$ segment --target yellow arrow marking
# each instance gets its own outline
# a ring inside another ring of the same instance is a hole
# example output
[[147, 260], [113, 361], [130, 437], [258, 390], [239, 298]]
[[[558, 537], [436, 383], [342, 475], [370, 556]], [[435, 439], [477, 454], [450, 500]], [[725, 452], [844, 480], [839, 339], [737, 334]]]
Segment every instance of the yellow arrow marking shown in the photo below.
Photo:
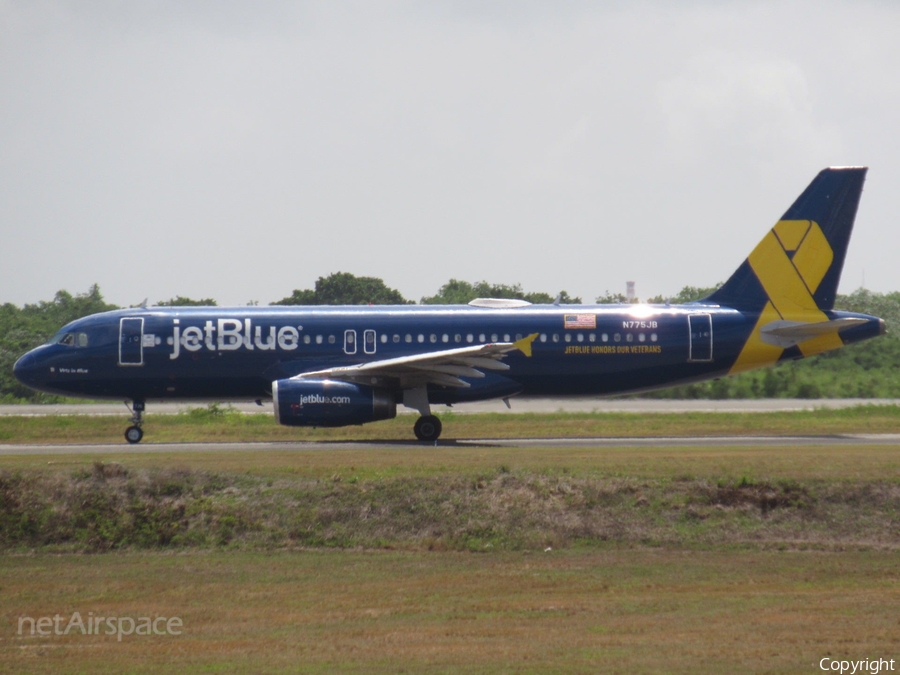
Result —
[[532, 344], [538, 336], [538, 333], [533, 333], [513, 343], [514, 348], [515, 347], [525, 354], [526, 357], [532, 357]]

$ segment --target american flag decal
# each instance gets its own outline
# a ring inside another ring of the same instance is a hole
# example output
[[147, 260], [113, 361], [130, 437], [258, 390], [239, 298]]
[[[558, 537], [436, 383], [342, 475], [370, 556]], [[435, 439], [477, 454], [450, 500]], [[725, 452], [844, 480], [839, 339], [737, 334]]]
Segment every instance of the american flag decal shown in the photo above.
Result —
[[564, 329], [596, 329], [596, 315], [592, 314], [573, 314], [564, 316]]

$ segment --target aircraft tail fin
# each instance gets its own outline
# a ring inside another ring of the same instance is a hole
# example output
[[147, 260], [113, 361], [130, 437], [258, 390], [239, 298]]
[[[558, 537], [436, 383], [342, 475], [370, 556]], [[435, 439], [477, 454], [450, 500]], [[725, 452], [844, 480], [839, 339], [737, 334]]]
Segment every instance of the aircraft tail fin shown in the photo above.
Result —
[[774, 319], [810, 321], [826, 319], [821, 311], [833, 309], [845, 257], [867, 170], [863, 167], [836, 167], [822, 170], [725, 284], [701, 302], [708, 302], [743, 310], [766, 312]]

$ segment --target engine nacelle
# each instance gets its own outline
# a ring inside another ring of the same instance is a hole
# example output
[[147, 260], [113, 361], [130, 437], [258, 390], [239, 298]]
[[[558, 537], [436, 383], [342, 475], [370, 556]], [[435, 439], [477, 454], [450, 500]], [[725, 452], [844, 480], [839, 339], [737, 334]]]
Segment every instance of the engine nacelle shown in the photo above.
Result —
[[351, 383], [333, 380], [306, 380], [284, 379], [273, 382], [272, 393], [276, 420], [282, 425], [333, 427], [358, 424], [396, 417], [396, 402], [392, 393]]

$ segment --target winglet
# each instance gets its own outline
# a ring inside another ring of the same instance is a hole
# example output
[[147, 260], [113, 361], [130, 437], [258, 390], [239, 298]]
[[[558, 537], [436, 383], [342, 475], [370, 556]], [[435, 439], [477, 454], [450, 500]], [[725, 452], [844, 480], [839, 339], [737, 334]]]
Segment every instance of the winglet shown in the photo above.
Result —
[[532, 344], [538, 336], [538, 333], [533, 333], [513, 343], [513, 346], [522, 352], [527, 357], [532, 357]]

